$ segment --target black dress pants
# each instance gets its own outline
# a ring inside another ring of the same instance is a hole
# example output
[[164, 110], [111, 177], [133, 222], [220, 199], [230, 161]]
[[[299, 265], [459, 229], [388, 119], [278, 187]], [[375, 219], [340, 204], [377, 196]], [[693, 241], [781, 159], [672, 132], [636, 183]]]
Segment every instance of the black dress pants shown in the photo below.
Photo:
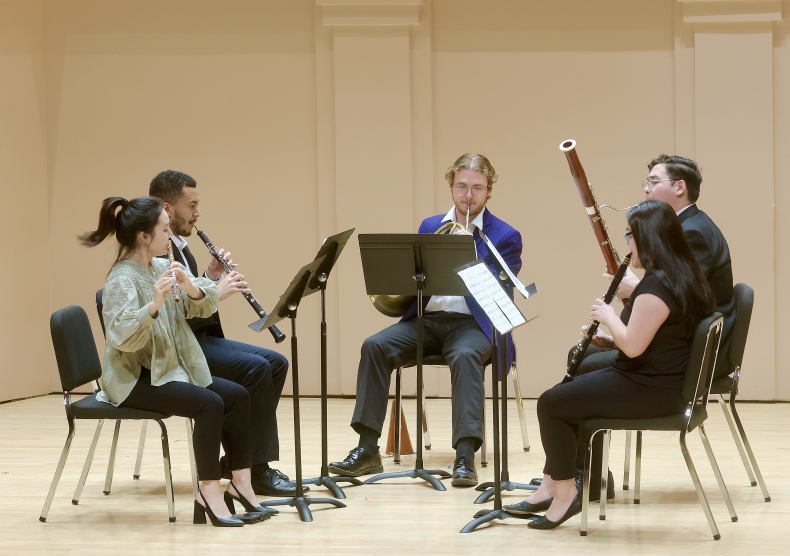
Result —
[[250, 468], [250, 441], [249, 396], [243, 387], [220, 378], [214, 378], [213, 383], [204, 388], [190, 383], [175, 381], [152, 387], [150, 370], [143, 368], [138, 381], [130, 394], [119, 406], [154, 411], [194, 419], [193, 444], [197, 468], [201, 480], [220, 480], [219, 452], [221, 443], [225, 451], [231, 470]]
[[279, 460], [279, 446], [278, 429], [276, 412], [287, 375], [288, 361], [283, 355], [271, 350], [198, 332], [196, 336], [205, 356], [212, 376], [219, 377], [243, 386], [249, 394], [250, 400], [251, 458], [253, 466]]
[[[476, 438], [475, 451], [482, 445], [483, 432], [484, 390], [483, 376], [484, 363], [489, 359], [492, 347], [490, 342], [471, 315], [449, 312], [437, 312], [424, 315], [423, 355], [442, 355], [450, 368], [452, 388], [452, 444], [454, 449], [460, 438]], [[389, 389], [393, 369], [416, 363], [417, 333], [417, 318], [409, 321], [397, 323], [366, 339], [362, 346], [357, 380], [356, 403], [351, 425], [359, 433], [360, 425], [381, 432], [386, 414]]]
[[612, 368], [606, 368], [577, 377], [571, 382], [557, 385], [543, 393], [538, 400], [537, 408], [541, 437], [546, 457], [544, 472], [556, 480], [574, 479], [577, 467], [577, 455], [583, 452], [590, 435], [590, 431], [579, 431], [579, 424], [589, 418], [647, 418], [660, 417], [681, 412], [686, 405], [682, 397], [681, 388], [665, 388], [645, 385], [634, 381], [628, 374]]

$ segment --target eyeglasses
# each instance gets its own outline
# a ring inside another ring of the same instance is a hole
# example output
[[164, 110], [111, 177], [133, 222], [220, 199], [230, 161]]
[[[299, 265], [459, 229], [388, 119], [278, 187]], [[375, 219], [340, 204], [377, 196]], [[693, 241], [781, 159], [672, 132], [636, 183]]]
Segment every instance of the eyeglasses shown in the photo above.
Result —
[[650, 193], [654, 187], [656, 185], [661, 182], [666, 181], [680, 181], [677, 179], [673, 179], [669, 178], [665, 179], [652, 179], [648, 177], [642, 183], [642, 189], [647, 191], [647, 193]]
[[[464, 185], [456, 185], [452, 187], [456, 193], [461, 196], [466, 196], [470, 190], [468, 186]], [[488, 188], [482, 186], [476, 185], [471, 188], [472, 195], [475, 197], [482, 195]]]
[[631, 244], [630, 243], [633, 237], [633, 233], [632, 231], [628, 231], [624, 233], [624, 238], [627, 244]]

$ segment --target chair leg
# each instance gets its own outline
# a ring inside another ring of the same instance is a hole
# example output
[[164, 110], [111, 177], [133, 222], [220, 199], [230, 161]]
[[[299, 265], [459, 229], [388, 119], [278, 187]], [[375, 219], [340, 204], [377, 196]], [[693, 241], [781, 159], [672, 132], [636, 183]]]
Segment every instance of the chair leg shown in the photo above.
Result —
[[735, 444], [737, 448], [743, 464], [748, 476], [751, 486], [757, 486], [757, 484], [750, 465], [740, 439], [731, 415], [721, 394], [718, 394], [718, 399], [719, 405], [723, 412], [733, 438]]
[[755, 457], [736, 408], [735, 403], [735, 396], [731, 393], [729, 405], [745, 448], [763, 495], [766, 502], [770, 502], [771, 498], [769, 494]]
[[602, 455], [601, 480], [600, 489], [600, 498], [599, 502], [600, 506], [599, 513], [599, 520], [606, 520], [606, 508], [608, 484], [608, 464], [611, 435], [611, 430], [604, 431]]
[[162, 420], [156, 420], [160, 427], [164, 468], [166, 493], [167, 498], [169, 519], [171, 523], [176, 521], [174, 506], [174, 498], [170, 460], [169, 444], [166, 426]]
[[424, 446], [426, 450], [430, 450], [432, 445], [429, 432], [425, 391], [423, 387], [422, 392], [422, 397], [421, 401], [422, 405], [423, 421], [422, 425], [423, 427], [423, 436]]
[[580, 536], [586, 536], [588, 528], [587, 523], [589, 505], [591, 466], [592, 446], [595, 435], [602, 431], [595, 431], [589, 439], [585, 448], [585, 456], [582, 495], [582, 508], [580, 530]]
[[194, 499], [195, 497], [196, 501], [199, 497], [199, 491], [198, 476], [193, 445], [193, 424], [191, 418], [186, 418], [186, 423], [188, 446], [192, 483]]
[[401, 427], [402, 419], [401, 415], [402, 411], [402, 368], [399, 367], [396, 371], [396, 381], [395, 404], [394, 410], [391, 418], [395, 420], [394, 429], [393, 456], [394, 456], [393, 463], [396, 465], [400, 465], [401, 461], [401, 441], [402, 429]]
[[103, 427], [104, 420], [102, 419], [98, 421], [98, 422], [92, 442], [84, 464], [80, 478], [72, 500], [72, 504], [77, 505], [81, 496], [94, 456], [96, 447]]
[[642, 441], [642, 431], [637, 431], [636, 449], [635, 466], [635, 481], [634, 504], [640, 504], [641, 500], [641, 463]]
[[717, 527], [700, 481], [686, 444], [685, 437], [685, 429], [680, 436], [680, 448], [685, 460], [696, 491], [711, 530], [713, 534], [714, 540], [719, 540], [721, 537]]
[[515, 362], [511, 368], [511, 373], [513, 381], [514, 389], [520, 424], [523, 446], [523, 450], [526, 452], [530, 451], [530, 447], [523, 403], [518, 372]]
[[483, 420], [482, 425], [483, 437], [480, 452], [481, 450], [481, 467], [488, 467], [487, 450], [487, 435], [486, 424], [485, 405], [484, 401], [483, 412]]
[[139, 440], [137, 457], [133, 477], [135, 480], [139, 479], [141, 472], [141, 466], [144, 449], [147, 429], [148, 420], [142, 420], [141, 425], [141, 431]]
[[115, 425], [109, 461], [107, 471], [104, 489], [103, 491], [106, 496], [110, 494], [115, 462], [120, 425], [121, 425], [121, 420], [117, 420]]
[[70, 420], [69, 425], [69, 430], [54, 476], [41, 514], [39, 518], [40, 522], [46, 522], [47, 516], [56, 491], [57, 486], [61, 477], [70, 449], [75, 433], [74, 423]]
[[626, 431], [626, 441], [625, 445], [624, 466], [623, 490], [629, 490], [630, 470], [630, 457], [631, 451], [632, 431], [628, 430], [630, 431]]
[[699, 431], [702, 441], [721, 491], [723, 497], [727, 506], [732, 521], [736, 522], [738, 518], [733, 505], [716, 460], [706, 433], [704, 429], [704, 425], [700, 423]]

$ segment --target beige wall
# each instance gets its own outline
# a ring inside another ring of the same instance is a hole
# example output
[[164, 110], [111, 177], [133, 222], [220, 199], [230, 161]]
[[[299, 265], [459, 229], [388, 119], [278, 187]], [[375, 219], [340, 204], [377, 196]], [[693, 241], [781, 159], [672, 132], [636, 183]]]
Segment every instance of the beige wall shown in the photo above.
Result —
[[[3, 272], [3, 291], [12, 291], [0, 334], [5, 356], [0, 371], [0, 401], [59, 389], [46, 323], [50, 312], [72, 303], [87, 307], [98, 343], [102, 339], [92, 300], [113, 259], [112, 244], [90, 250], [79, 247], [74, 236], [94, 226], [99, 202], [108, 195], [140, 196], [155, 173], [173, 167], [196, 177], [203, 211], [200, 223], [217, 245], [230, 249], [265, 307], [271, 308], [297, 268], [311, 258], [323, 237], [353, 226], [358, 233], [414, 231], [421, 218], [447, 210], [451, 202], [443, 171], [461, 152], [476, 151], [488, 155], [501, 176], [489, 208], [521, 231], [525, 239], [523, 281], [537, 283], [539, 296], [518, 303], [527, 316], [541, 316], [515, 332], [525, 392], [534, 397], [557, 381], [591, 300], [603, 291], [602, 262], [558, 144], [572, 137], [600, 202], [620, 207], [638, 202], [647, 161], [663, 151], [699, 159], [705, 179], [700, 204], [722, 228], [732, 248], [735, 279], [755, 286], [757, 299], [741, 392], [746, 399], [790, 399], [790, 373], [787, 369], [790, 297], [781, 287], [790, 277], [787, 179], [786, 151], [790, 144], [790, 61], [786, 2], [739, 2], [735, 15], [725, 2], [635, 1], [375, 0], [146, 1], [134, 0], [0, 0], [0, 175], [3, 242], [21, 258], [36, 253], [36, 267], [20, 286], [20, 275]], [[332, 278], [328, 300], [330, 392], [353, 396], [360, 341], [393, 321], [374, 312], [365, 295], [355, 235]], [[299, 319], [301, 391], [318, 393], [318, 297], [305, 300]], [[273, 348], [271, 337], [246, 328], [255, 315], [238, 295], [222, 303], [224, 329], [230, 338]], [[447, 370], [426, 372], [427, 393], [448, 395]], [[623, 250], [624, 213], [604, 213], [616, 245]], [[203, 267], [209, 259], [198, 243], [193, 250]]]

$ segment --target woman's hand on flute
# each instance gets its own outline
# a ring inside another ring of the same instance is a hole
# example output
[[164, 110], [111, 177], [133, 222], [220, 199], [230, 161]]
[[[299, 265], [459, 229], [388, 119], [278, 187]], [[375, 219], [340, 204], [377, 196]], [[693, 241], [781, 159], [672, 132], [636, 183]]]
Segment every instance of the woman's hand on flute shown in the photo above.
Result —
[[167, 299], [167, 296], [171, 294], [171, 286], [176, 279], [167, 272], [165, 272], [156, 282], [154, 285], [154, 292], [153, 301], [149, 303], [148, 310], [150, 316], [154, 317], [157, 312]]
[[197, 300], [201, 299], [205, 296], [205, 292], [193, 284], [190, 278], [179, 264], [174, 262], [166, 274], [173, 272], [176, 280], [180, 289], [188, 294], [190, 298]]

